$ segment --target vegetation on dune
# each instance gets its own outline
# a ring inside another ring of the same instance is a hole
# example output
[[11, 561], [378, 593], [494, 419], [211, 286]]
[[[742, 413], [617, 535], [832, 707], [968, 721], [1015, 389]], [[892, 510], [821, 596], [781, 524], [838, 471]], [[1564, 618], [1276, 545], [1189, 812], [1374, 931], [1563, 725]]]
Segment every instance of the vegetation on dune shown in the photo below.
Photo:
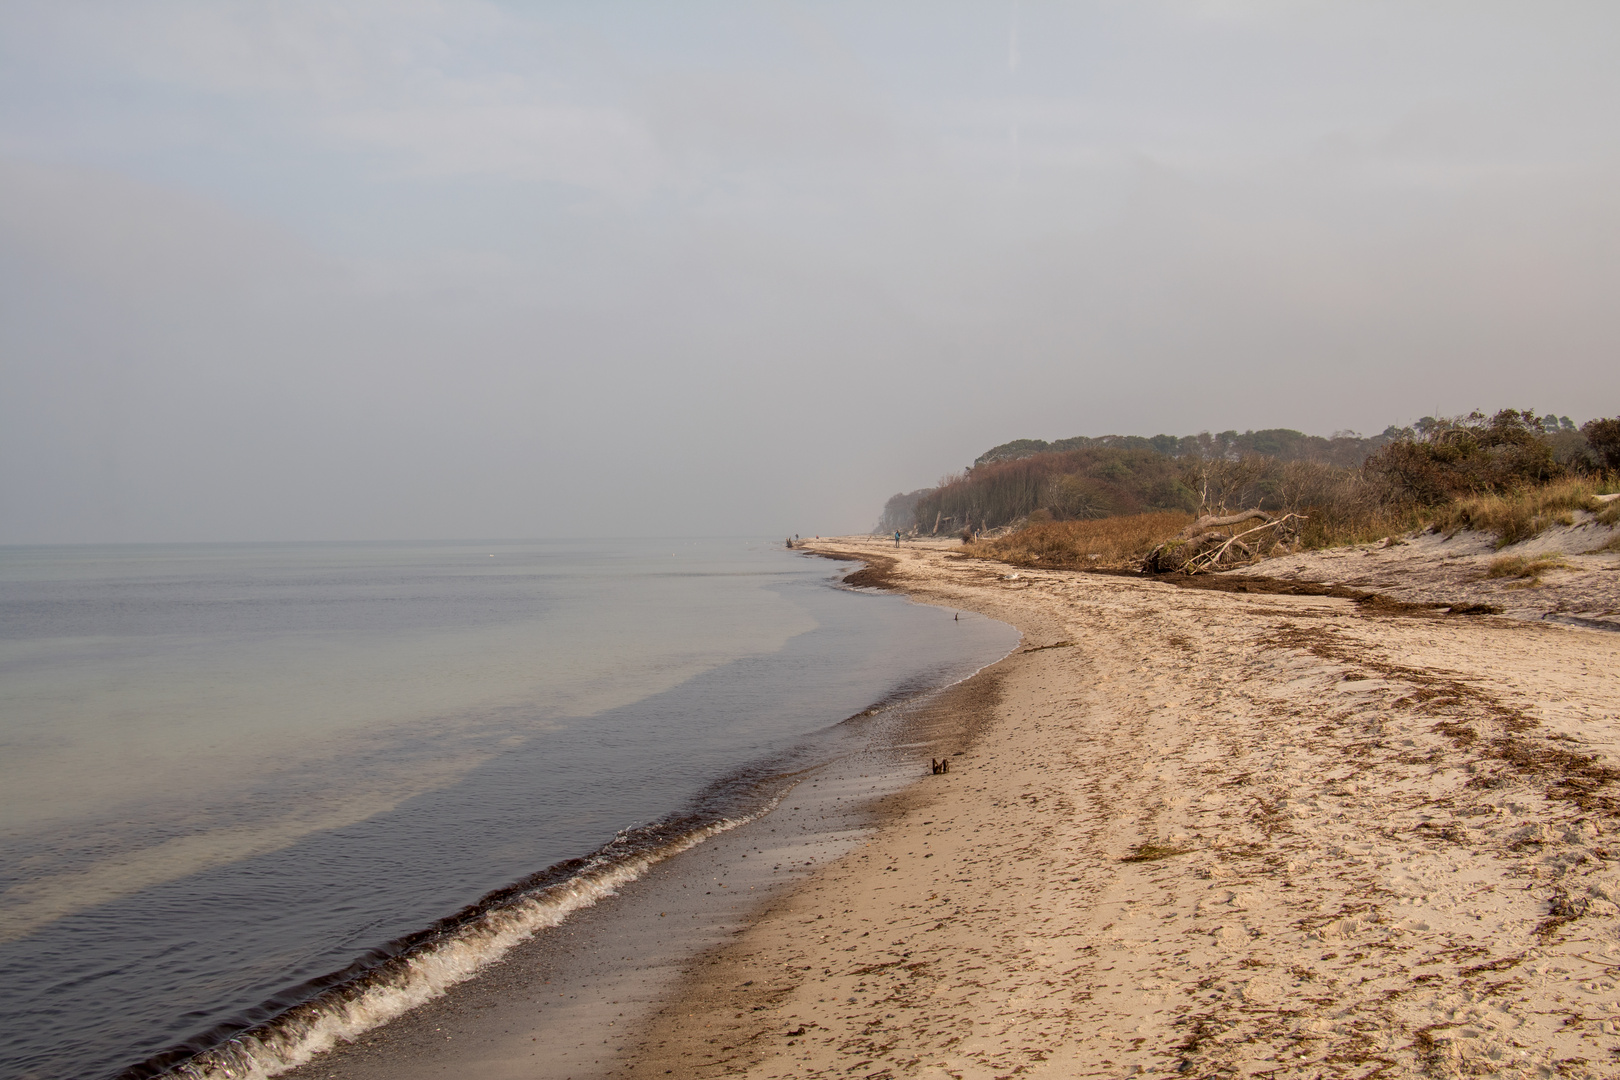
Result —
[[1500, 548], [1537, 536], [1555, 524], [1573, 524], [1573, 511], [1590, 511], [1596, 513], [1601, 523], [1612, 524], [1613, 512], [1595, 500], [1604, 485], [1602, 477], [1566, 477], [1538, 485], [1530, 485], [1506, 491], [1464, 496], [1428, 509], [1423, 516], [1425, 523], [1447, 534], [1465, 529], [1495, 534]]
[[[1462, 529], [1490, 532], [1504, 548], [1589, 511], [1601, 525], [1620, 522], [1620, 500], [1603, 503], [1596, 496], [1616, 491], [1620, 457], [1620, 419], [1593, 421], [1578, 428], [1569, 420], [1523, 409], [1422, 421], [1368, 440], [1347, 432], [1326, 440], [1283, 429], [1220, 436], [1021, 440], [988, 450], [969, 470], [946, 478], [936, 487], [894, 497], [885, 511], [883, 531], [965, 536], [968, 553], [1020, 565], [1060, 567], [1152, 567], [1232, 565], [1275, 552], [1374, 542], [1426, 527], [1449, 533]], [[1243, 520], [1226, 522], [1240, 511], [1255, 511]]]
[[[1508, 409], [1487, 418], [1479, 412], [1448, 420], [1426, 420], [1408, 437], [1394, 441], [1369, 457], [1362, 469], [1388, 499], [1425, 506], [1439, 505], [1462, 496], [1506, 492], [1551, 481], [1565, 475], [1571, 468], [1559, 461], [1546, 422], [1531, 413]], [[1553, 431], [1563, 430], [1554, 419]]]

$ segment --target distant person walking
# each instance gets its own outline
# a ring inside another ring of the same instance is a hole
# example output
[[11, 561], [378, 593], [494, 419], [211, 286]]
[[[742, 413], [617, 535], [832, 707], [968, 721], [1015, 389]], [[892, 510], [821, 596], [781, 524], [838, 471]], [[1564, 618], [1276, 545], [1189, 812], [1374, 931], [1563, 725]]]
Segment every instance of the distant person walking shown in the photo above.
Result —
[[898, 548], [900, 545], [901, 534], [898, 529], [894, 534], [894, 545]]

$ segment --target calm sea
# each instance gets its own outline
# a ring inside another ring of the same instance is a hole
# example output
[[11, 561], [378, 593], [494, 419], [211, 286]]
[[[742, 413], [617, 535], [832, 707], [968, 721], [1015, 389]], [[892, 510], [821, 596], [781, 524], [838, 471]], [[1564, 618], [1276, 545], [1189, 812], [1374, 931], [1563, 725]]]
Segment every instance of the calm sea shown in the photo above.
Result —
[[[847, 568], [759, 541], [688, 540], [501, 543], [204, 545], [0, 548], [0, 1077], [93, 1078], [164, 1067], [467, 923], [467, 905], [520, 906], [524, 919], [506, 918], [503, 941], [567, 916], [569, 879], [620, 880], [651, 851], [668, 852], [737, 816], [760, 812], [772, 771], [802, 766], [808, 737], [871, 705], [961, 678], [1009, 651], [1017, 634], [999, 622], [832, 587]], [[488, 941], [456, 962], [476, 966], [499, 951]]]

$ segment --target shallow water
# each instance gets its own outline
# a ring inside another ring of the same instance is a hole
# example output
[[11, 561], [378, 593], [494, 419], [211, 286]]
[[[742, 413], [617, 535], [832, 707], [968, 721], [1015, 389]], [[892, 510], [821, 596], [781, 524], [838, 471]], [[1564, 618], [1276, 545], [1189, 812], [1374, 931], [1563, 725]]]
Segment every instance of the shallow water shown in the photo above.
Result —
[[674, 815], [727, 790], [717, 779], [785, 760], [806, 735], [885, 697], [953, 680], [1000, 656], [1016, 641], [1012, 629], [980, 618], [827, 587], [840, 568], [760, 543], [721, 540], [441, 545], [238, 545], [0, 550], [0, 1058], [3, 1076], [102, 1077], [209, 1031], [208, 1042], [307, 996], [316, 981], [518, 879], [599, 849], [621, 830]]

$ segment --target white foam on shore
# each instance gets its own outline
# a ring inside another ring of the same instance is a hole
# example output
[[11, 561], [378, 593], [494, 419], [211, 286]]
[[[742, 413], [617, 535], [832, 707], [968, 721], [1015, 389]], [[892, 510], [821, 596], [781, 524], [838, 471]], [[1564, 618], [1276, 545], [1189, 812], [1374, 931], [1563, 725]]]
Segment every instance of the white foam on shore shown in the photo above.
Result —
[[[559, 925], [575, 912], [591, 906], [644, 875], [652, 866], [720, 834], [759, 819], [776, 808], [795, 784], [791, 782], [755, 813], [722, 820], [660, 846], [618, 860], [604, 853], [596, 865], [565, 881], [480, 916], [442, 940], [414, 952], [356, 992], [336, 991], [294, 1009], [267, 1024], [193, 1057], [167, 1074], [189, 1080], [267, 1080], [306, 1063], [342, 1042], [348, 1042], [444, 994], [537, 933]], [[931, 697], [966, 682], [1020, 649], [1023, 635], [1002, 656], [909, 702]]]
[[767, 813], [779, 803], [780, 795], [757, 813], [714, 823], [654, 849], [615, 861], [604, 855], [601, 866], [586, 870], [566, 881], [483, 914], [444, 939], [413, 953], [355, 993], [336, 992], [293, 1010], [269, 1024], [202, 1053], [172, 1071], [172, 1075], [194, 1080], [266, 1080], [305, 1063], [343, 1041], [349, 1041], [439, 996], [493, 962], [537, 932], [557, 926], [578, 910], [590, 907], [646, 873], [655, 864]]

